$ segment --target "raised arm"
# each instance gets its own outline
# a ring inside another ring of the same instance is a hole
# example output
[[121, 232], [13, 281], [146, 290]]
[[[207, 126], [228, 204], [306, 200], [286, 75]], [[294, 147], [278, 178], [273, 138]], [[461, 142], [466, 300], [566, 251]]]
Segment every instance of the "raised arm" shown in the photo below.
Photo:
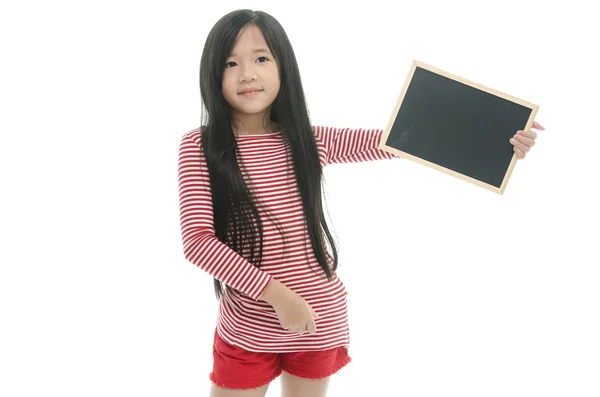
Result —
[[401, 157], [379, 149], [378, 146], [384, 131], [381, 129], [361, 129], [339, 128], [325, 127], [319, 126], [314, 128], [315, 135], [318, 145], [324, 148], [326, 155], [325, 164], [362, 162], [379, 160], [396, 159]]
[[259, 300], [272, 279], [269, 274], [260, 270], [219, 240], [215, 235], [213, 219], [213, 210], [208, 169], [200, 148], [200, 136], [197, 130], [186, 133], [182, 138], [179, 151], [178, 174], [180, 206], [180, 220], [184, 255], [186, 259], [223, 283], [247, 295], [254, 300]]

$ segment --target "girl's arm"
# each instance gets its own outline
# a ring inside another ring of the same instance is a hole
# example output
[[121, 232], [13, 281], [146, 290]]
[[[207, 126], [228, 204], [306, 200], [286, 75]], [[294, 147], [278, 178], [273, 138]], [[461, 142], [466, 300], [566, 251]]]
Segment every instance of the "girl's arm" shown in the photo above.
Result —
[[254, 300], [258, 300], [264, 292], [272, 278], [269, 274], [260, 270], [219, 240], [215, 235], [211, 192], [207, 166], [199, 145], [200, 136], [197, 130], [186, 133], [182, 138], [179, 151], [178, 173], [180, 208], [180, 220], [184, 254], [186, 259], [218, 280], [231, 287], [246, 294]]
[[325, 149], [325, 164], [362, 162], [389, 159], [396, 159], [400, 157], [377, 148], [384, 132], [382, 129], [360, 129], [336, 128], [317, 126], [319, 127], [313, 127], [318, 146]]

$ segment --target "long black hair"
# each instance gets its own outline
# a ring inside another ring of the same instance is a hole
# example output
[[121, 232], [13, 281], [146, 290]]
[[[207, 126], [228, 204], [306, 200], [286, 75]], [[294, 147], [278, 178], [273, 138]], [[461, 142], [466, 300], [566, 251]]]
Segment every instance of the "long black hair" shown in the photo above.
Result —
[[[271, 120], [279, 125], [290, 149], [311, 245], [315, 256], [328, 279], [332, 280], [332, 271], [328, 263], [329, 256], [333, 259], [333, 271], [337, 270], [338, 260], [337, 249], [324, 215], [322, 201], [322, 170], [316, 143], [309, 116], [296, 58], [291, 44], [283, 28], [275, 18], [265, 12], [243, 9], [228, 13], [217, 22], [208, 34], [200, 62], [200, 92], [204, 108], [202, 114], [201, 144], [207, 163], [212, 193], [215, 236], [239, 254], [245, 253], [245, 259], [260, 268], [263, 251], [263, 228], [257, 204], [244, 180], [241, 168], [237, 160], [237, 144], [232, 125], [231, 109], [222, 93], [222, 78], [226, 62], [242, 28], [252, 24], [260, 29], [279, 66], [280, 90], [271, 107]], [[223, 295], [222, 283], [215, 278], [214, 282], [217, 299]], [[332, 252], [328, 254], [328, 245]]]

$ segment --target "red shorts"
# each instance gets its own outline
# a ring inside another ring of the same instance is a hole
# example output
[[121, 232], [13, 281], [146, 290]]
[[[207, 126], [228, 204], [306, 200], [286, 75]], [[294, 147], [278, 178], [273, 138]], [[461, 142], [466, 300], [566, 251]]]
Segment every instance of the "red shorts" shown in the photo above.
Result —
[[221, 339], [215, 329], [213, 352], [213, 370], [209, 376], [210, 380], [218, 386], [231, 389], [245, 389], [256, 388], [266, 385], [276, 378], [284, 371], [299, 377], [315, 379], [324, 378], [334, 374], [351, 361], [346, 348], [342, 347], [323, 351], [311, 351], [287, 353], [259, 353], [247, 351], [239, 347], [231, 345]]

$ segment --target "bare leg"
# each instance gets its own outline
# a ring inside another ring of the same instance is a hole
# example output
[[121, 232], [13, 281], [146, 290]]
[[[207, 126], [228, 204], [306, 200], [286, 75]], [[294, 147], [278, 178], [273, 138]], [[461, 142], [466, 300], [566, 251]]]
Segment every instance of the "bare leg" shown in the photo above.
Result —
[[284, 371], [281, 375], [281, 397], [304, 397], [308, 396], [313, 397], [325, 397], [327, 393], [330, 377], [319, 379], [311, 379], [298, 377], [290, 374]]
[[210, 393], [210, 397], [265, 397], [269, 386], [269, 384], [263, 386], [259, 388], [251, 389], [229, 389], [217, 386], [213, 383], [211, 387]]

